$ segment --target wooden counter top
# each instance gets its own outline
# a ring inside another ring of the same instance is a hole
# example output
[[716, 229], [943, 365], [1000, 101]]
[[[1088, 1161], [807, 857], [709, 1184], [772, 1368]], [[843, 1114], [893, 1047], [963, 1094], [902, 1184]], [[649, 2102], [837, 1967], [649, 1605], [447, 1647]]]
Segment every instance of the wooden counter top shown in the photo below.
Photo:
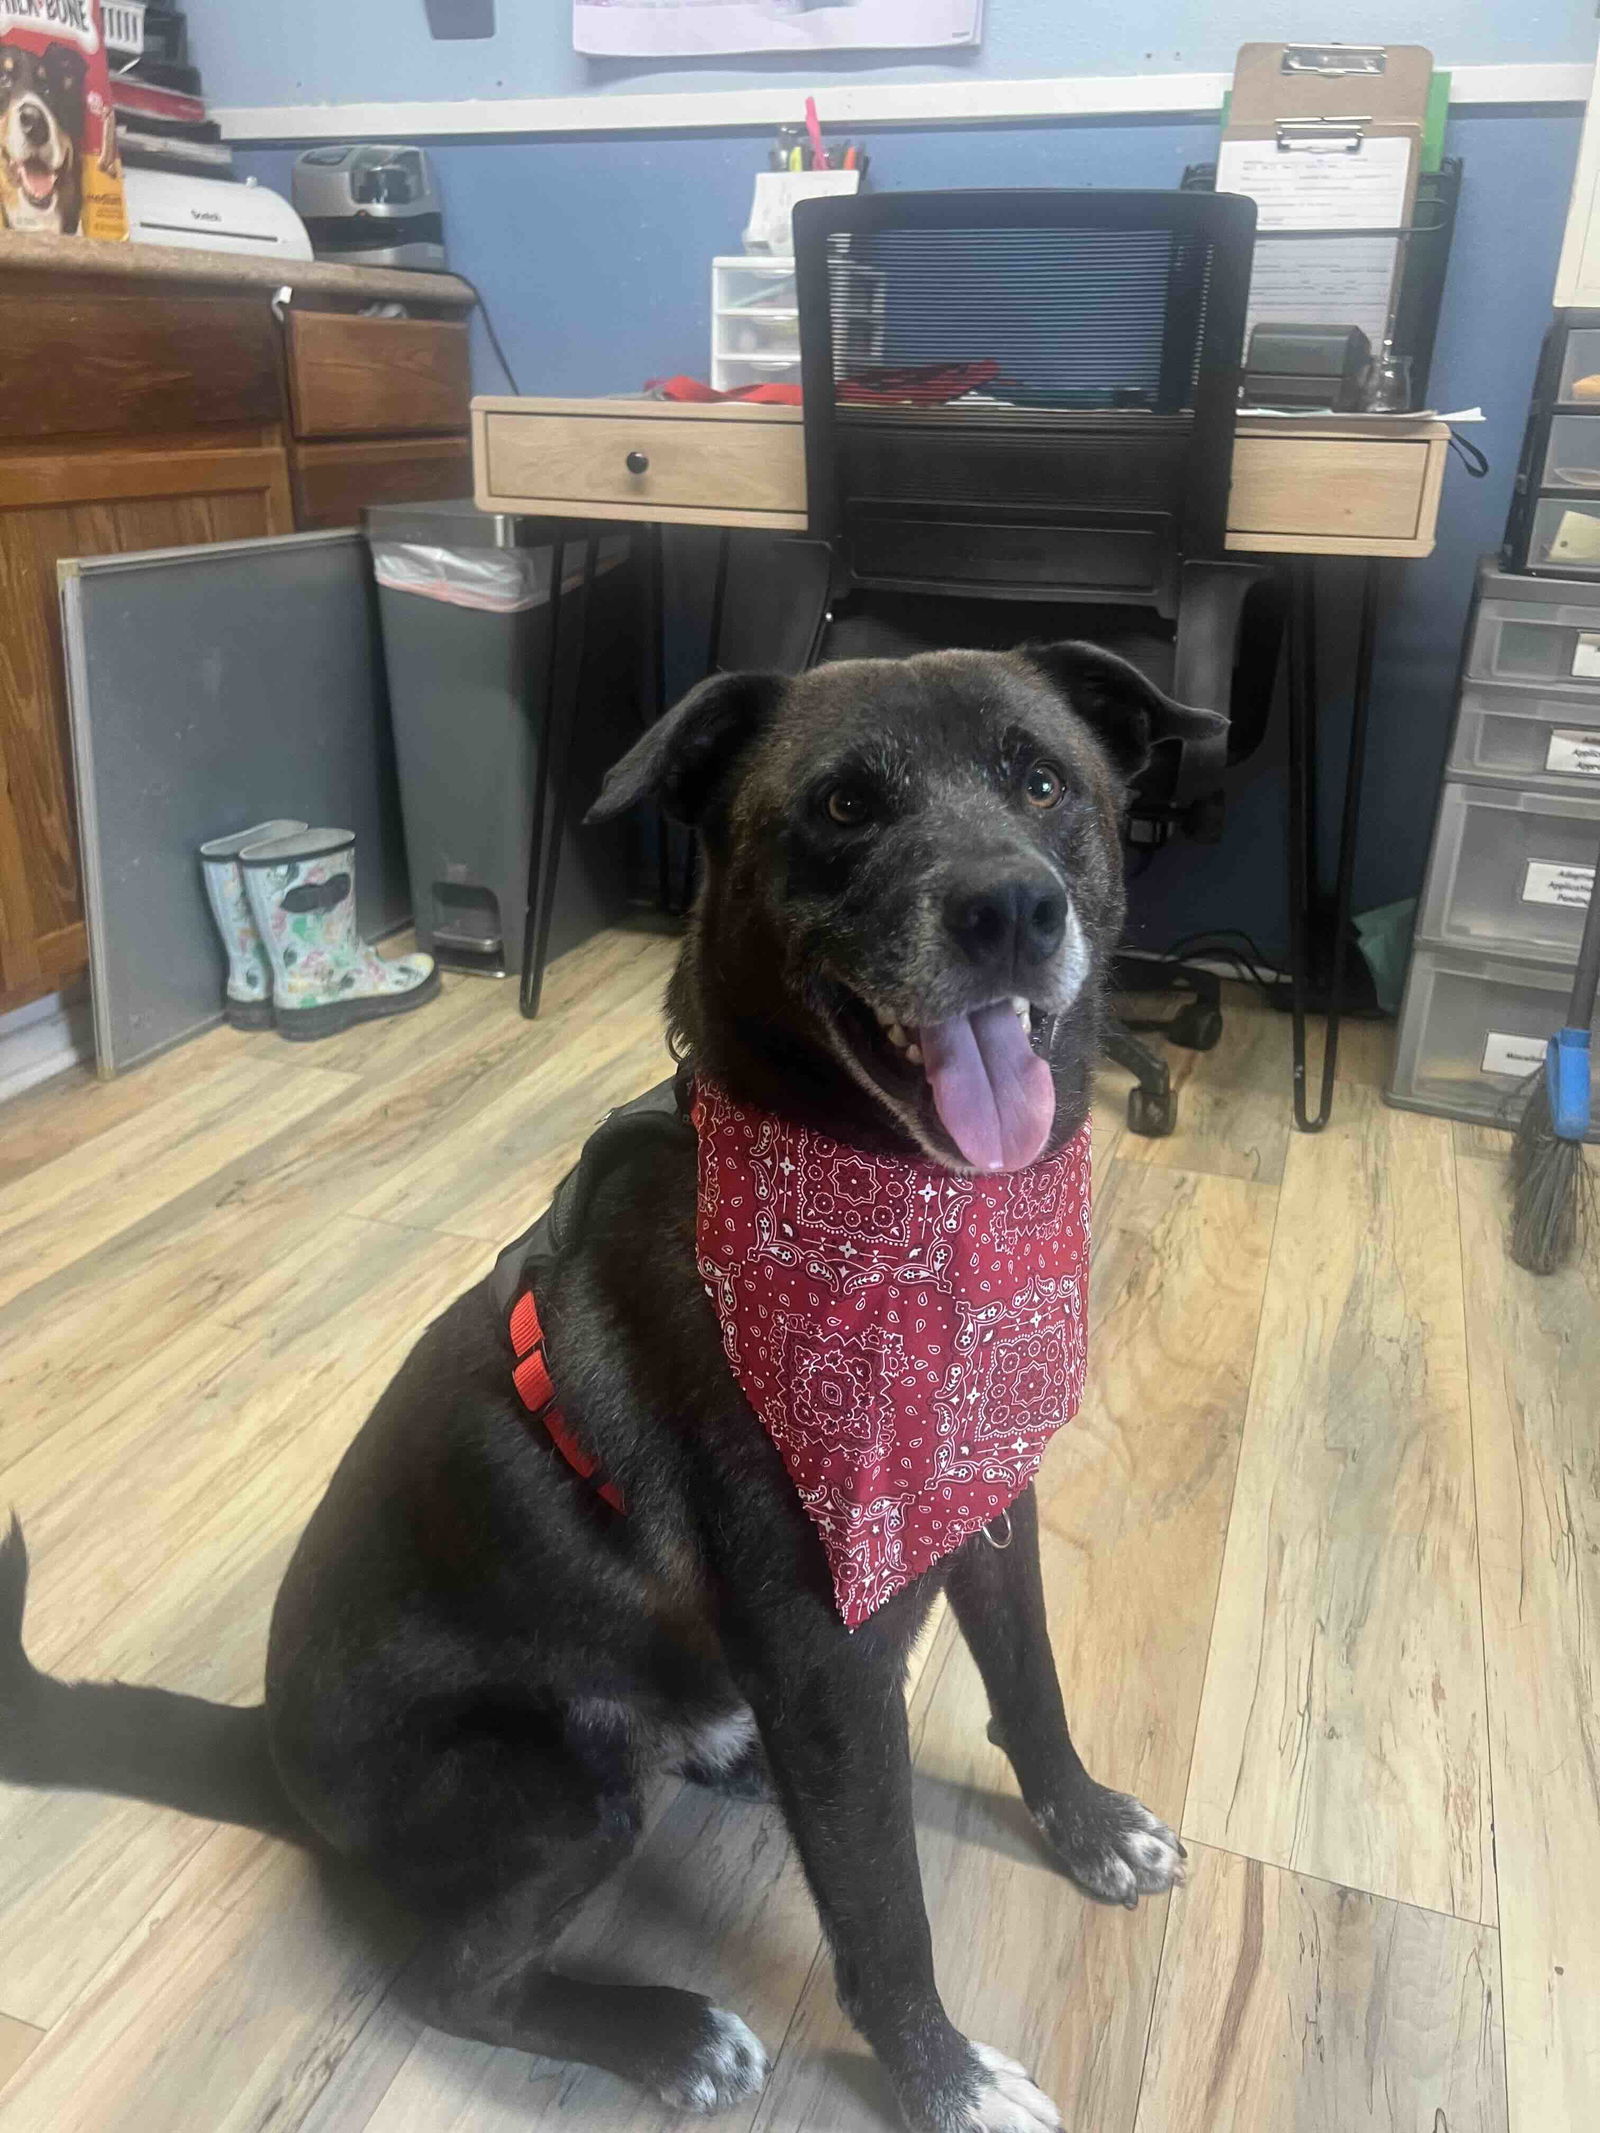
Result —
[[358, 266], [133, 243], [92, 242], [81, 238], [0, 232], [0, 273], [16, 271], [89, 276], [101, 280], [154, 281], [245, 290], [273, 290], [286, 285], [309, 296], [428, 305], [452, 309], [467, 309], [476, 301], [469, 285], [452, 275]]

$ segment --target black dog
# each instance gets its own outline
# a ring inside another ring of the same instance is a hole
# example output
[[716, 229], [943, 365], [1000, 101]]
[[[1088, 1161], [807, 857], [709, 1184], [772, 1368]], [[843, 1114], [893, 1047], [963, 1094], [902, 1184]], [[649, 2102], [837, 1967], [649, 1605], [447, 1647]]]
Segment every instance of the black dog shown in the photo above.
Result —
[[86, 61], [74, 46], [53, 42], [41, 55], [16, 46], [0, 47], [0, 224], [16, 230], [69, 235], [78, 231], [82, 201], [82, 149], [85, 127]]
[[[916, 2133], [1036, 2133], [1061, 2121], [1021, 2068], [954, 2029], [937, 1996], [914, 1842], [902, 1667], [935, 1593], [946, 1590], [985, 1679], [994, 1725], [1052, 1857], [1091, 1895], [1128, 1904], [1177, 1880], [1182, 1846], [1141, 1804], [1090, 1779], [1070, 1743], [1047, 1637], [1032, 1493], [1013, 1505], [1014, 1544], [1001, 1552], [978, 1536], [847, 1633], [836, 1611], [823, 1552], [773, 1446], [734, 1383], [696, 1267], [694, 1132], [659, 1112], [578, 1173], [537, 1293], [563, 1414], [627, 1499], [619, 1518], [528, 1419], [512, 1388], [501, 1299], [482, 1283], [429, 1327], [340, 1466], [288, 1569], [273, 1618], [264, 1707], [236, 1711], [144, 1688], [57, 1683], [30, 1668], [20, 1645], [26, 1562], [17, 1528], [0, 1558], [0, 1771], [18, 1782], [119, 1791], [276, 1831], [363, 1863], [425, 1921], [418, 2012], [446, 2031], [619, 2071], [682, 2107], [714, 2111], [760, 2086], [766, 2059], [743, 2022], [676, 1986], [584, 1983], [548, 1966], [563, 1924], [635, 1842], [641, 1773], [664, 1764], [737, 1793], [775, 1786], [833, 1947], [841, 2001], [876, 2052]], [[734, 674], [701, 685], [611, 773], [596, 813], [609, 816], [650, 795], [702, 832], [706, 881], [669, 998], [681, 1053], [731, 1094], [866, 1148], [960, 1164], [911, 1047], [919, 1026], [1019, 995], [1056, 1089], [1048, 1146], [1062, 1147], [1084, 1121], [1102, 965], [1122, 922], [1119, 791], [1162, 733], [1199, 731], [1211, 717], [1172, 704], [1121, 661], [1082, 645], [1015, 654], [952, 653], [824, 666], [798, 679]]]

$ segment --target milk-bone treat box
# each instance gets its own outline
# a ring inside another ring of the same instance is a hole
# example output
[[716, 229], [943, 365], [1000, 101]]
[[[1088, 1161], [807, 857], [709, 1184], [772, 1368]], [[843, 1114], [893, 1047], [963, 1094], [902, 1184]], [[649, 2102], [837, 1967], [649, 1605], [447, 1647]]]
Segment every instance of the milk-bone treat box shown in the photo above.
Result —
[[127, 233], [100, 0], [0, 0], [0, 228], [20, 234], [77, 235], [121, 241]]

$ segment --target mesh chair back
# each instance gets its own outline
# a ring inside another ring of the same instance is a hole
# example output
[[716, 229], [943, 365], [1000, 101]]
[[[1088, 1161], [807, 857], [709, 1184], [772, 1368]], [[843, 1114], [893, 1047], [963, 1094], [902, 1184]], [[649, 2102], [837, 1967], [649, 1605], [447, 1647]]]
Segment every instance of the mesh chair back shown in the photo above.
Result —
[[1175, 192], [976, 192], [838, 197], [801, 203], [794, 214], [811, 530], [832, 543], [844, 576], [854, 585], [1028, 598], [1131, 602], [1173, 611], [1178, 563], [1222, 552], [1255, 206], [1243, 197]]

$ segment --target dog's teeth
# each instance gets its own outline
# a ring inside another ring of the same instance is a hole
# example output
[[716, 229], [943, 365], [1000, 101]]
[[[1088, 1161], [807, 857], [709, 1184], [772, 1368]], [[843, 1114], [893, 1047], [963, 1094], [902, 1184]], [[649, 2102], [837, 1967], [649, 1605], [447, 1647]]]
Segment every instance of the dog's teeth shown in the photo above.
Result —
[[906, 1031], [898, 1021], [891, 1021], [886, 1026], [886, 1033], [890, 1042], [895, 1046], [902, 1049], [906, 1047], [909, 1041]]
[[887, 1030], [894, 1025], [894, 1018], [890, 1012], [880, 1008], [874, 1008], [873, 1012], [880, 1025]]
[[1025, 1021], [1029, 1018], [1030, 1010], [1028, 1001], [1020, 996], [1013, 996], [1010, 1003], [1013, 1011], [1019, 1018]]
[[923, 1054], [920, 1046], [915, 1043], [909, 1043], [906, 1048], [906, 1057], [911, 1063], [919, 1065], [923, 1064]]

